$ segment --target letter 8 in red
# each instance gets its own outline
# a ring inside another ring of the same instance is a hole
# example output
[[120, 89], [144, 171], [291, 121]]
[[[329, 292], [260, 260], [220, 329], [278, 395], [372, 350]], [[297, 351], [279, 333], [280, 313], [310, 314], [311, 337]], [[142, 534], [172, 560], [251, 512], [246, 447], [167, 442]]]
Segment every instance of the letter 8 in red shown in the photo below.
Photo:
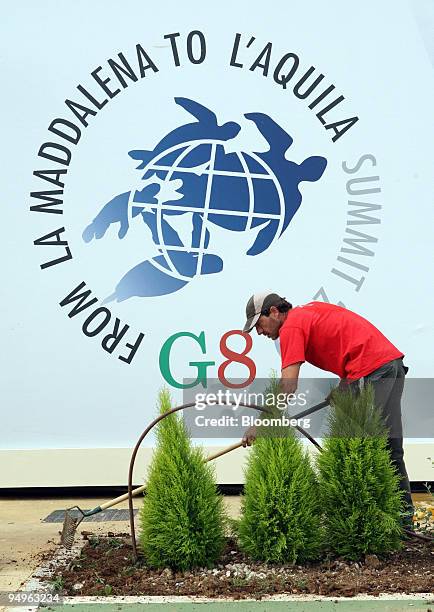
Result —
[[[253, 360], [247, 356], [251, 349], [253, 342], [250, 334], [237, 330], [232, 330], [227, 332], [221, 337], [220, 344], [220, 350], [222, 355], [228, 358], [218, 367], [218, 377], [222, 384], [230, 388], [242, 388], [251, 384], [255, 378], [256, 374], [256, 366]], [[249, 376], [244, 382], [238, 383], [232, 383], [227, 380], [225, 376], [225, 371], [228, 365], [233, 362], [241, 363], [249, 369]], [[228, 338], [234, 335], [239, 335], [245, 338], [246, 346], [243, 352], [238, 353], [229, 349], [226, 343]]]

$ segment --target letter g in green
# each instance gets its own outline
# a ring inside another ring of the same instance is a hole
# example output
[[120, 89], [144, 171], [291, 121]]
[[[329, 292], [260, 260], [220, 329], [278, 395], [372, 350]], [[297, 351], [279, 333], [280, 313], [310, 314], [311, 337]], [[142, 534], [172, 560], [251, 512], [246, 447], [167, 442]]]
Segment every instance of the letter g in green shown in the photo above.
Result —
[[179, 332], [169, 337], [164, 343], [161, 349], [159, 357], [159, 364], [161, 373], [167, 383], [176, 388], [181, 389], [191, 388], [199, 384], [206, 388], [207, 384], [207, 367], [211, 365], [215, 365], [215, 361], [191, 361], [188, 365], [197, 367], [197, 377], [194, 382], [184, 384], [175, 380], [172, 375], [170, 365], [170, 354], [173, 345], [178, 338], [185, 337], [192, 338], [199, 346], [204, 355], [206, 351], [205, 332], [202, 331], [198, 336], [189, 332]]

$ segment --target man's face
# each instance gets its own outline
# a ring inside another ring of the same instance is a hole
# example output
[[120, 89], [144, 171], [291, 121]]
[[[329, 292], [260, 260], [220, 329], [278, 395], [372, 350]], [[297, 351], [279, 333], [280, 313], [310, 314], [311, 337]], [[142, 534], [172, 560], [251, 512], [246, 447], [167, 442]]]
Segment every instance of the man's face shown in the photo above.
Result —
[[283, 322], [282, 317], [276, 307], [271, 307], [269, 316], [261, 315], [258, 320], [255, 326], [258, 335], [264, 335], [273, 340], [277, 339], [279, 335], [279, 331], [281, 326]]

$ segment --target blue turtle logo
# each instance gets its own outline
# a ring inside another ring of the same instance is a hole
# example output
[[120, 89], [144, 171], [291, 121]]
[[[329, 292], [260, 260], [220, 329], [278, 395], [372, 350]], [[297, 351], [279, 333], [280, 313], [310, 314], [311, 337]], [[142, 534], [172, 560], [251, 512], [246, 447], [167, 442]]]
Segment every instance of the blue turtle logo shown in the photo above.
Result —
[[[198, 120], [177, 128], [165, 136], [153, 150], [132, 150], [129, 155], [140, 162], [137, 169], [144, 171], [140, 188], [121, 193], [108, 202], [83, 232], [84, 242], [102, 238], [111, 224], [120, 223], [119, 238], [125, 238], [133, 218], [140, 216], [150, 231], [159, 254], [136, 265], [121, 278], [114, 291], [105, 301], [122, 301], [135, 296], [144, 297], [170, 294], [180, 289], [197, 276], [221, 272], [224, 261], [210, 249], [211, 235], [210, 231], [213, 225], [235, 232], [244, 232], [254, 228], [259, 228], [256, 238], [246, 254], [252, 256], [262, 253], [283, 234], [301, 204], [300, 181], [319, 181], [328, 163], [324, 157], [311, 156], [298, 165], [286, 159], [285, 155], [292, 142], [292, 137], [265, 113], [248, 113], [243, 116], [253, 122], [269, 144], [267, 152], [249, 152], [226, 153], [224, 143], [234, 138], [242, 127], [233, 121], [218, 126], [216, 115], [204, 106], [190, 99], [177, 97], [174, 101]], [[170, 223], [171, 215], [191, 215], [192, 227], [190, 244], [185, 245]]]

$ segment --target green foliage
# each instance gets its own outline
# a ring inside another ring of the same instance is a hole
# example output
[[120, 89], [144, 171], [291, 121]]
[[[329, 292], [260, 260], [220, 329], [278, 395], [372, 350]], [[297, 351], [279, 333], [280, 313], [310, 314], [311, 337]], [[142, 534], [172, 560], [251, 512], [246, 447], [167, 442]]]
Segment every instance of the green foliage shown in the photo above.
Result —
[[[314, 472], [307, 453], [289, 426], [278, 425], [272, 428], [261, 426], [256, 440], [250, 453], [246, 470], [244, 494], [242, 501], [242, 514], [238, 529], [240, 547], [254, 559], [278, 563], [296, 563], [316, 558], [320, 552], [321, 541], [320, 518], [317, 485]], [[275, 395], [279, 392], [277, 379], [273, 377], [266, 391]], [[275, 407], [269, 406], [275, 416], [278, 412]]]
[[331, 402], [332, 410], [330, 411], [328, 420], [330, 437], [352, 438], [383, 437], [386, 441], [387, 430], [379, 409], [375, 407], [374, 400], [374, 390], [371, 384], [367, 384], [364, 388], [357, 396], [349, 390], [333, 389], [331, 396]]
[[63, 590], [65, 586], [64, 578], [60, 575], [57, 575], [53, 580], [49, 581], [49, 583], [51, 587], [54, 591], [58, 592]]
[[324, 444], [324, 451], [318, 455], [317, 464], [319, 469], [320, 501], [324, 516], [326, 543], [331, 551], [345, 558], [355, 560], [369, 553], [386, 553], [399, 549], [401, 544], [400, 514], [402, 510], [402, 494], [398, 487], [399, 479], [390, 461], [390, 453], [387, 447], [387, 432], [379, 410], [375, 407], [373, 385], [367, 385], [357, 397], [349, 391], [334, 391], [332, 397], [332, 408], [329, 419], [330, 430]]
[[[168, 567], [181, 570], [212, 565], [221, 553], [224, 543], [224, 518], [222, 498], [218, 495], [212, 465], [204, 463], [204, 456], [202, 450], [192, 445], [182, 419], [176, 413], [163, 419], [157, 426], [157, 447], [149, 470], [146, 493], [140, 513], [140, 543], [147, 562], [154, 567]], [[160, 413], [164, 413], [171, 409], [170, 393], [164, 389], [159, 393], [159, 405]]]
[[[258, 413], [261, 419], [267, 419], [273, 417], [279, 417], [282, 415], [282, 411], [277, 406], [277, 400], [279, 396], [283, 395], [280, 389], [280, 379], [276, 370], [272, 369], [269, 376], [268, 384], [263, 393], [265, 401], [264, 406], [267, 412], [262, 412]], [[266, 435], [269, 430], [267, 427], [260, 430], [260, 435]], [[273, 430], [272, 435], [275, 436], [279, 434], [279, 426], [276, 427], [278, 428]], [[286, 435], [287, 428], [282, 426], [282, 435]]]

